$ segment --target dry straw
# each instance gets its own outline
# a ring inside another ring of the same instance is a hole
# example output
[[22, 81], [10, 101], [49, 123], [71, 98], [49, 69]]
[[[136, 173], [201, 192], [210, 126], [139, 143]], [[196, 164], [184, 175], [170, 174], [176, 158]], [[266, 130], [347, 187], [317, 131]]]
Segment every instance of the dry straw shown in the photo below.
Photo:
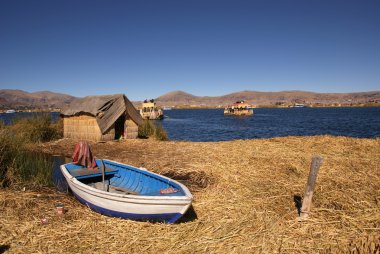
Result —
[[[27, 252], [40, 253], [61, 252], [78, 253], [361, 253], [380, 253], [380, 139], [359, 139], [340, 137], [318, 136], [314, 137], [295, 137], [208, 143], [180, 142], [160, 142], [152, 140], [129, 140], [121, 142], [93, 143], [93, 150], [96, 157], [111, 159], [136, 166], [142, 166], [154, 171], [177, 179], [188, 185], [194, 196], [193, 209], [180, 223], [172, 225], [124, 220], [102, 216], [82, 205], [71, 196], [57, 193], [52, 189], [22, 191], [15, 189], [0, 190], [0, 244], [8, 246], [11, 253]], [[310, 216], [308, 220], [299, 223], [294, 198], [304, 193], [312, 156], [317, 154], [323, 156], [325, 160], [318, 174]], [[71, 156], [75, 142], [67, 138], [57, 142], [41, 145], [36, 150]], [[56, 216], [55, 207], [56, 203], [62, 203], [68, 211], [62, 216]], [[41, 218], [48, 218], [48, 225], [41, 224]]]

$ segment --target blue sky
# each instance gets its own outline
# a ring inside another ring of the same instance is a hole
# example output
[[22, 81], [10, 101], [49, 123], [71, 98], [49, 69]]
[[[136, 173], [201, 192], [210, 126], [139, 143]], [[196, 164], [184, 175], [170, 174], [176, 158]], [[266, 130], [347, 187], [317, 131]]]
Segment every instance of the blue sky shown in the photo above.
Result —
[[33, 0], [0, 0], [0, 89], [19, 89], [31, 92], [46, 90], [80, 96], [102, 94], [125, 93], [132, 101], [153, 98], [174, 90], [181, 90], [200, 96], [217, 96], [244, 90], [267, 91], [301, 90], [320, 92], [348, 92], [380, 90], [380, 0], [306, 0], [248, 1], [236, 0], [175, 0], [171, 1], [159, 0], [112, 1], [54, 0], [45, 1]]

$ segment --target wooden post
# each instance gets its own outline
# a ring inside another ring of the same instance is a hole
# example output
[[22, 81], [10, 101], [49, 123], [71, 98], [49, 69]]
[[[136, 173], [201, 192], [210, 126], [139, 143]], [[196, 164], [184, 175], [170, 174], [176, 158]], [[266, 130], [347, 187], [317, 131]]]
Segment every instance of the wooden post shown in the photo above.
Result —
[[318, 172], [321, 165], [322, 165], [323, 159], [321, 156], [314, 156], [312, 160], [312, 161], [309, 174], [304, 197], [303, 199], [300, 217], [303, 219], [307, 218], [309, 216], [310, 208], [311, 210], [312, 199], [314, 188]]
[[103, 160], [101, 160], [102, 162], [102, 174], [103, 188], [104, 191], [108, 191], [106, 190], [105, 179], [105, 165]]

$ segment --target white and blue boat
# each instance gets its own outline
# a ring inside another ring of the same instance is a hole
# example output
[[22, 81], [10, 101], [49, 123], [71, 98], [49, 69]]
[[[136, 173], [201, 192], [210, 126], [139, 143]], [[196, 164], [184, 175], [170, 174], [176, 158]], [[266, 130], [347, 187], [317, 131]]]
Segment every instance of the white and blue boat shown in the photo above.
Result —
[[156, 221], [168, 223], [174, 223], [185, 214], [191, 205], [192, 199], [192, 195], [186, 186], [170, 178], [154, 173], [142, 168], [138, 168], [128, 165], [108, 160], [95, 160], [99, 168], [93, 169], [88, 169], [72, 163], [61, 165], [60, 169], [68, 184], [73, 193], [79, 201], [95, 211], [108, 216], [117, 217], [127, 219], [149, 221]]

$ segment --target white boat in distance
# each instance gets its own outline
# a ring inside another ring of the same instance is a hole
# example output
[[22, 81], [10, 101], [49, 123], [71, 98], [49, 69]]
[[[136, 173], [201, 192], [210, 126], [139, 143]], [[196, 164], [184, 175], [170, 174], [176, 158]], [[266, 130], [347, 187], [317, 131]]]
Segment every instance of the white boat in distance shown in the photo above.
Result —
[[292, 106], [290, 107], [297, 108], [305, 108], [306, 106], [306, 105], [298, 103], [297, 103]]

